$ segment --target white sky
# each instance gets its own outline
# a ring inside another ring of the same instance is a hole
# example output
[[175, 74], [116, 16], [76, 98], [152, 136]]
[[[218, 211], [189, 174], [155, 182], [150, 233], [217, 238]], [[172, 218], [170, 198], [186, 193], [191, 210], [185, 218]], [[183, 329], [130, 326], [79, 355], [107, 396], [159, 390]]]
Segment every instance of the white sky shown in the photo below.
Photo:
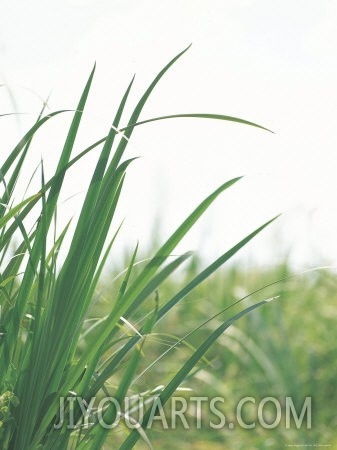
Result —
[[[158, 85], [144, 111], [142, 119], [161, 115], [188, 112], [208, 112], [232, 115], [259, 123], [275, 131], [275, 136], [257, 129], [229, 123], [182, 119], [145, 125], [134, 132], [126, 157], [143, 156], [130, 169], [119, 217], [126, 217], [122, 245], [135, 243], [138, 238], [144, 248], [152, 237], [155, 217], [160, 214], [162, 231], [166, 235], [207, 195], [221, 183], [237, 175], [246, 175], [245, 179], [224, 194], [206, 214], [179, 250], [197, 249], [209, 258], [217, 256], [265, 221], [281, 211], [284, 215], [241, 253], [242, 259], [276, 263], [281, 253], [288, 250], [294, 263], [304, 266], [337, 263], [337, 201], [336, 111], [337, 105], [337, 0], [110, 0], [2, 1], [0, 22], [0, 82], [9, 84], [20, 111], [36, 114], [41, 106], [37, 95], [45, 98], [52, 92], [49, 105], [52, 110], [74, 107], [95, 60], [97, 71], [77, 149], [80, 150], [106, 134], [122, 94], [132, 75], [137, 73], [131, 108], [156, 74], [172, 57], [192, 42], [193, 46]], [[55, 162], [70, 117], [57, 118], [38, 137], [36, 147], [36, 162], [43, 155], [47, 169]], [[31, 124], [36, 115], [1, 118], [0, 129], [2, 146], [1, 155], [8, 153], [19, 134]], [[94, 160], [90, 158], [71, 174], [66, 196], [83, 190]], [[12, 111], [13, 106], [5, 89], [0, 89], [0, 113]], [[68, 205], [67, 211], [73, 213], [79, 194]]]

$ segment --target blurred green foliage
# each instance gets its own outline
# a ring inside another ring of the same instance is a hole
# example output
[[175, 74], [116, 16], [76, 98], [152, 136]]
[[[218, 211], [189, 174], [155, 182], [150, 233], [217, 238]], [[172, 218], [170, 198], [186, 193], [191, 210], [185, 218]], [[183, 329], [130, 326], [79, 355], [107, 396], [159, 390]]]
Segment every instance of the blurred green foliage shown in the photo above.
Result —
[[[336, 324], [337, 279], [333, 270], [321, 269], [295, 274], [285, 261], [276, 267], [245, 267], [235, 264], [221, 270], [187, 296], [171, 313], [158, 323], [143, 348], [143, 369], [168, 349], [170, 345], [214, 315], [242, 297], [247, 297], [235, 309], [272, 297], [279, 298], [256, 310], [233, 325], [212, 347], [207, 356], [181, 386], [192, 390], [179, 392], [177, 396], [189, 396], [222, 397], [225, 401], [222, 409], [228, 423], [221, 429], [210, 428], [207, 407], [202, 422], [206, 424], [199, 429], [194, 426], [187, 430], [181, 426], [176, 429], [163, 430], [160, 420], [147, 433], [155, 448], [167, 450], [177, 447], [187, 449], [246, 449], [285, 448], [290, 445], [330, 445], [330, 449], [337, 447], [336, 431], [337, 421], [335, 412], [337, 396], [336, 390], [337, 332]], [[298, 430], [293, 422], [289, 430], [285, 428], [283, 408], [281, 423], [273, 429], [265, 429], [256, 422], [254, 429], [244, 429], [237, 425], [232, 430], [226, 425], [230, 422], [235, 423], [236, 406], [243, 397], [252, 397], [256, 399], [255, 410], [262, 399], [269, 396], [278, 399], [283, 407], [286, 397], [291, 397], [299, 413], [306, 397], [312, 397], [312, 429], [305, 429], [305, 419]], [[190, 346], [197, 346], [216, 326], [226, 313], [224, 313], [196, 331], [187, 338], [187, 344], [181, 343], [169, 352], [139, 378], [133, 386], [134, 393], [145, 391], [166, 383], [177, 369], [192, 352]], [[202, 263], [195, 256], [180, 273], [164, 283], [157, 294], [160, 304], [165, 303], [177, 290], [202, 269]], [[91, 312], [92, 316], [101, 315], [115, 296], [116, 282], [109, 282], [118, 275], [109, 273], [101, 285], [95, 306]], [[130, 321], [136, 328], [147, 307], [150, 312], [154, 305], [154, 297], [147, 300], [140, 314], [135, 313]], [[193, 423], [195, 412], [192, 407], [188, 414]], [[146, 444], [139, 442], [135, 448], [147, 448]], [[112, 439], [116, 446], [116, 433]]]

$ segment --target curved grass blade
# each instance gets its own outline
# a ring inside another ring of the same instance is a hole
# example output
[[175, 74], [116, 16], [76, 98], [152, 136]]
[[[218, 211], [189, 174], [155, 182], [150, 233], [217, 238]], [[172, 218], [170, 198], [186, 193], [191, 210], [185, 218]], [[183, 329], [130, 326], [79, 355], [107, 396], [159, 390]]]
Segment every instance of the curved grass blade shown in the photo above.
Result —
[[169, 119], [184, 118], [194, 118], [209, 119], [227, 121], [234, 122], [255, 127], [274, 133], [273, 131], [260, 125], [250, 121], [231, 116], [218, 114], [200, 113], [181, 113], [183, 114], [178, 114], [162, 116], [157, 117], [137, 122], [129, 124], [125, 127], [120, 129], [121, 132], [137, 126], [153, 122], [158, 121]]
[[2, 228], [23, 209], [24, 206], [35, 200], [38, 200], [41, 196], [40, 192], [26, 199], [14, 207], [10, 208], [9, 212], [1, 218], [0, 219], [0, 228]]
[[69, 112], [71, 110], [60, 110], [49, 114], [34, 124], [17, 145], [10, 154], [5, 162], [2, 166], [0, 170], [1, 176], [4, 177], [17, 157], [33, 137], [38, 129], [46, 122], [51, 118], [57, 115], [65, 112]]
[[[35, 135], [35, 132], [29, 141], [28, 141], [23, 150], [19, 160], [16, 164], [7, 186], [4, 179], [2, 179], [5, 185], [5, 191], [0, 203], [9, 204], [12, 195], [15, 187], [21, 170], [32, 141], [32, 140]], [[45, 109], [46, 104], [45, 102], [38, 116], [36, 123], [38, 123], [41, 119]], [[0, 217], [2, 217], [4, 213], [4, 209], [0, 209]], [[1, 170], [0, 175], [1, 177]]]

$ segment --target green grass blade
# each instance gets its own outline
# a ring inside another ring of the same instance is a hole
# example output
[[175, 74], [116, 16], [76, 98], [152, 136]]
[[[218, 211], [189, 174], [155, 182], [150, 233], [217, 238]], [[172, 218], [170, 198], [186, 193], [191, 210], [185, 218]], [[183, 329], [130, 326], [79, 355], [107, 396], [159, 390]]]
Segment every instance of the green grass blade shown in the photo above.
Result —
[[[12, 195], [15, 187], [17, 183], [18, 178], [24, 162], [28, 153], [32, 140], [35, 135], [35, 132], [29, 141], [28, 141], [23, 150], [19, 160], [16, 164], [7, 186], [4, 179], [0, 180], [5, 184], [5, 191], [0, 203], [9, 204]], [[41, 119], [43, 114], [46, 106], [46, 104], [44, 104], [40, 113], [37, 119], [37, 124]], [[0, 217], [2, 217], [4, 213], [4, 207], [0, 207]], [[0, 172], [0, 179], [1, 177], [1, 170]]]
[[137, 122], [129, 124], [125, 127], [120, 129], [120, 131], [125, 131], [131, 128], [141, 125], [157, 121], [180, 118], [194, 118], [209, 119], [227, 121], [234, 122], [259, 128], [273, 133], [271, 130], [253, 122], [231, 116], [218, 114], [200, 113], [181, 113], [183, 114], [178, 114], [162, 116], [157, 117]]
[[128, 141], [133, 133], [134, 127], [129, 125], [136, 123], [142, 111], [144, 106], [152, 92], [160, 80], [175, 62], [188, 50], [190, 46], [189, 46], [181, 52], [170, 61], [158, 74], [143, 95], [136, 106], [129, 120], [128, 125], [125, 129], [125, 138], [121, 140], [120, 144], [118, 146], [114, 155], [112, 163], [109, 168], [112, 174], [114, 172], [120, 161], [126, 148]]
[[144, 300], [150, 296], [171, 274], [175, 272], [178, 267], [189, 258], [194, 254], [191, 252], [187, 252], [177, 258], [166, 266], [157, 274], [153, 276], [149, 282], [139, 293], [135, 298], [131, 305], [128, 309], [124, 314], [125, 317], [127, 317], [132, 313], [133, 313], [140, 307]]
[[226, 262], [233, 256], [251, 240], [265, 228], [280, 216], [277, 216], [262, 225], [247, 236], [229, 250], [222, 255], [215, 261], [199, 274], [180, 291], [161, 308], [158, 314], [159, 321], [167, 312], [190, 292], [206, 279]]
[[128, 285], [131, 274], [134, 267], [135, 261], [136, 256], [138, 251], [139, 243], [137, 242], [135, 249], [133, 253], [125, 275], [119, 290], [118, 296], [116, 302], [117, 304], [123, 296]]
[[19, 154], [24, 150], [26, 146], [31, 140], [39, 128], [46, 122], [51, 118], [57, 115], [65, 112], [69, 112], [69, 110], [61, 110], [50, 114], [41, 119], [37, 122], [31, 128], [24, 136], [19, 143], [13, 150], [8, 157], [5, 162], [2, 166], [0, 170], [1, 178], [4, 178], [8, 171]]
[[41, 196], [41, 194], [36, 194], [32, 196], [31, 196], [14, 207], [11, 207], [8, 213], [1, 218], [0, 219], [0, 228], [2, 228], [14, 217], [23, 209], [23, 207], [35, 200], [38, 200]]
[[[127, 394], [129, 388], [131, 384], [138, 367], [141, 359], [141, 354], [142, 346], [141, 344], [140, 348], [136, 348], [125, 370], [124, 375], [119, 385], [116, 393], [114, 397], [116, 401], [119, 405], [122, 405], [124, 399]], [[101, 449], [105, 440], [109, 429], [103, 427], [98, 423], [96, 435], [93, 441], [91, 448], [92, 450]], [[108, 408], [104, 415], [104, 419], [106, 423], [114, 423], [118, 412], [115, 403], [111, 403]]]

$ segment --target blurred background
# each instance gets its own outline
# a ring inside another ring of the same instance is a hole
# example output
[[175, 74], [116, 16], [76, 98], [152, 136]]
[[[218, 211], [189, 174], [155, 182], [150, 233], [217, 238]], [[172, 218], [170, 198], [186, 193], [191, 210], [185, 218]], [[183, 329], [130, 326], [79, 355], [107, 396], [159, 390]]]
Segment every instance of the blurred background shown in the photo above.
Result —
[[[180, 119], [145, 125], [136, 130], [127, 156], [142, 156], [130, 169], [120, 213], [121, 218], [126, 218], [121, 249], [139, 239], [144, 248], [151, 242], [154, 228], [167, 235], [202, 198], [227, 179], [244, 174], [244, 179], [217, 202], [184, 243], [184, 248], [195, 249], [208, 260], [272, 216], [283, 212], [282, 218], [246, 249], [242, 258], [253, 263], [267, 264], [287, 254], [293, 265], [303, 268], [319, 265], [336, 265], [337, 255], [335, 194], [337, 189], [336, 124], [336, 82], [337, 60], [336, 1], [220, 0], [174, 0], [157, 2], [153, 0], [63, 0], [53, 2], [3, 1], [0, 15], [1, 113], [19, 111], [25, 115], [1, 117], [2, 154], [7, 152], [33, 121], [41, 107], [41, 101], [49, 96], [48, 105], [51, 110], [75, 107], [83, 85], [95, 61], [97, 66], [94, 84], [81, 133], [78, 151], [106, 134], [119, 100], [132, 75], [137, 73], [133, 96], [135, 103], [156, 73], [177, 53], [191, 43], [192, 47], [159, 84], [140, 119], [183, 112], [211, 112], [235, 116], [256, 122], [272, 130], [275, 134], [240, 125], [215, 121]], [[46, 167], [53, 165], [63, 142], [65, 125], [71, 117], [56, 118], [40, 135], [34, 164], [38, 164], [42, 154]], [[70, 215], [75, 210], [91, 168], [90, 157], [71, 173], [71, 194], [76, 196], [66, 203]]]

